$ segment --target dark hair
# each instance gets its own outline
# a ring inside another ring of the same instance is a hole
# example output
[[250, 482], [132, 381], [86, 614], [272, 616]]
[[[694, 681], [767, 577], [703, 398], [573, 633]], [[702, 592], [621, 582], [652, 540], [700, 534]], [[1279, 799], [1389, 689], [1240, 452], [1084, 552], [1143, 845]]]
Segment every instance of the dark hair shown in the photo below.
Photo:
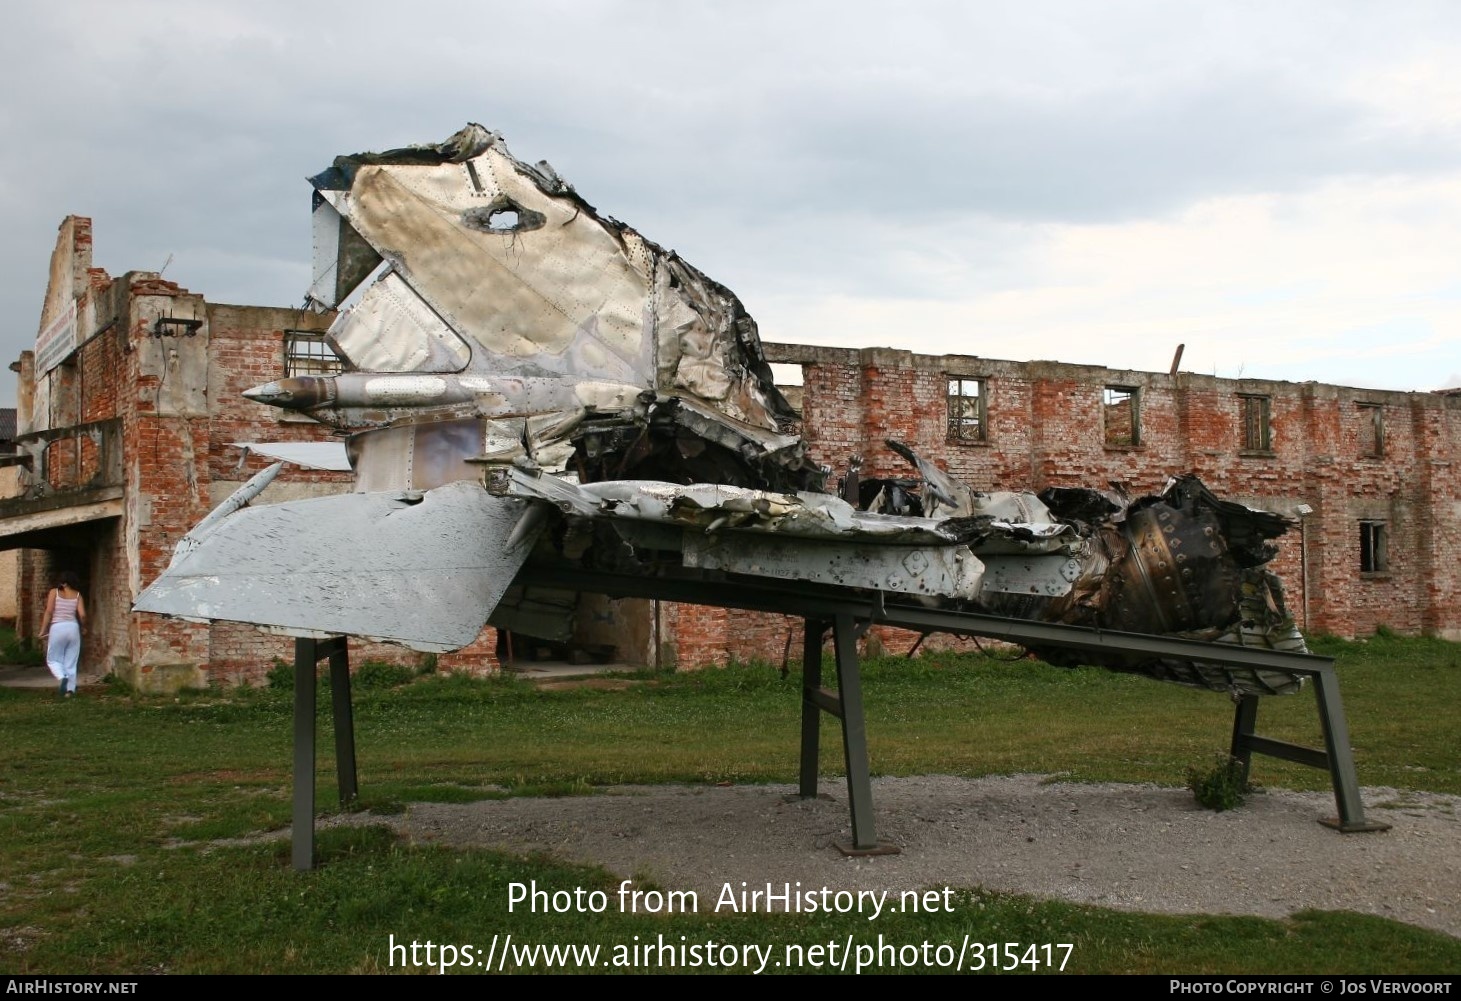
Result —
[[61, 586], [68, 587], [74, 590], [79, 590], [80, 579], [78, 575], [73, 571], [68, 570], [61, 573], [58, 578]]

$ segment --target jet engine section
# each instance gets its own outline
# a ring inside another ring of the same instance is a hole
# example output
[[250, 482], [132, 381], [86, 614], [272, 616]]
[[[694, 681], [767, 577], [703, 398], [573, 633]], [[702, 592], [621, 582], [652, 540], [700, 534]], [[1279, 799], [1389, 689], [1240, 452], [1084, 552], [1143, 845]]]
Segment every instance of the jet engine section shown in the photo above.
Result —
[[[1162, 493], [1132, 501], [1111, 493], [1087, 488], [1051, 488], [1037, 495], [1026, 492], [977, 492], [958, 482], [905, 445], [890, 441], [889, 446], [916, 466], [921, 474], [925, 507], [950, 509], [949, 522], [981, 517], [989, 523], [984, 537], [968, 545], [986, 568], [974, 607], [993, 614], [1127, 632], [1174, 636], [1303, 653], [1307, 648], [1285, 605], [1281, 582], [1265, 565], [1277, 554], [1272, 541], [1288, 530], [1288, 519], [1218, 498], [1193, 475], [1173, 478]], [[1273, 671], [1233, 671], [1213, 665], [1186, 662], [1105, 660], [1100, 665], [1200, 687], [1268, 694], [1298, 691], [1299, 676]], [[1034, 651], [1051, 663], [1091, 663], [1090, 654], [1077, 658], [1058, 650]], [[1021, 540], [1024, 551], [1011, 550], [1011, 540]], [[859, 490], [870, 492], [869, 481], [863, 480]]]

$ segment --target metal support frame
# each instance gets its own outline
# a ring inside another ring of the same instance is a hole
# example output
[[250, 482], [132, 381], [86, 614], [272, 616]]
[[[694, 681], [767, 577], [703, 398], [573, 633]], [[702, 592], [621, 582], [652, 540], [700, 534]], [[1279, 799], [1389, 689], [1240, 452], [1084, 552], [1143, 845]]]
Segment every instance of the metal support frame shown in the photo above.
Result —
[[315, 797], [315, 735], [316, 697], [315, 670], [317, 663], [316, 640], [296, 639], [295, 654], [293, 724], [294, 735], [293, 774], [292, 860], [295, 870], [307, 870], [313, 868]]
[[[840, 850], [856, 855], [898, 852], [876, 840], [856, 638], [875, 622], [919, 631], [990, 637], [1029, 645], [1191, 660], [1245, 667], [1270, 668], [1304, 675], [1312, 679], [1326, 748], [1322, 751], [1257, 735], [1258, 696], [1244, 695], [1237, 701], [1230, 753], [1242, 763], [1245, 779], [1255, 752], [1330, 771], [1339, 817], [1320, 821], [1343, 832], [1381, 831], [1390, 825], [1366, 821], [1332, 658], [1030, 621], [887, 602], [881, 593], [870, 596], [811, 585], [795, 588], [719, 575], [630, 575], [575, 567], [528, 564], [518, 575], [518, 583], [626, 597], [638, 597], [797, 615], [805, 619], [799, 795], [808, 799], [817, 796], [821, 713], [828, 712], [841, 720], [853, 841]], [[347, 638], [339, 636], [324, 640], [297, 638], [295, 652], [292, 860], [296, 870], [309, 870], [314, 863], [316, 669], [320, 659], [329, 658], [336, 748], [336, 767], [341, 806], [348, 806], [358, 794]], [[831, 627], [839, 689], [835, 693], [822, 687], [822, 641]]]
[[319, 660], [329, 658], [336, 756], [336, 772], [341, 807], [348, 806], [358, 796], [358, 791], [347, 637], [338, 636], [329, 639], [297, 638], [295, 642], [292, 855], [293, 868], [300, 871], [312, 869], [314, 863], [316, 706], [317, 700], [316, 671]]
[[[1320, 822], [1347, 833], [1388, 829], [1366, 820], [1332, 658], [1145, 634], [1121, 632], [896, 603], [880, 592], [870, 595], [811, 584], [792, 587], [777, 582], [720, 574], [669, 572], [660, 576], [624, 574], [529, 562], [519, 573], [519, 583], [607, 594], [614, 597], [641, 597], [801, 616], [822, 627], [843, 617], [866, 624], [879, 623], [917, 631], [992, 638], [1029, 646], [1196, 661], [1247, 668], [1281, 670], [1310, 677], [1314, 685], [1325, 746], [1324, 752], [1255, 735], [1257, 696], [1244, 696], [1234, 721], [1232, 753], [1247, 765], [1255, 752], [1330, 771], [1339, 818]], [[820, 689], [820, 637], [813, 657], [811, 637], [805, 646], [804, 665], [815, 663], [817, 685], [804, 685], [801, 789], [815, 791], [815, 780], [807, 777], [809, 747], [815, 760], [815, 736], [809, 736], [809, 702], [838, 716], [825, 702], [833, 697]], [[859, 683], [857, 713], [859, 734], [863, 732]], [[849, 663], [856, 673], [855, 651]], [[873, 839], [869, 820], [867, 840]]]
[[886, 854], [898, 852], [896, 847], [879, 844], [876, 840], [867, 746], [864, 709], [853, 619], [850, 615], [842, 614], [836, 617], [833, 630], [835, 658], [838, 677], [838, 697], [841, 707], [844, 756], [853, 841], [850, 848], [842, 847], [845, 854]]
[[799, 794], [804, 800], [818, 796], [820, 727], [822, 711], [841, 717], [841, 707], [834, 694], [821, 688], [822, 656], [822, 643], [828, 624], [822, 620], [807, 619], [804, 623], [803, 668], [803, 694], [801, 718], [801, 742]]
[[1256, 731], [1259, 697], [1255, 695], [1241, 696], [1235, 709], [1230, 755], [1242, 764], [1242, 778], [1246, 783], [1250, 772], [1252, 755], [1256, 753], [1329, 771], [1338, 810], [1338, 818], [1321, 818], [1320, 823], [1345, 833], [1362, 833], [1389, 830], [1391, 825], [1366, 819], [1360, 794], [1346, 720], [1333, 666], [1325, 666], [1308, 672], [1314, 686], [1319, 719], [1325, 743], [1324, 751], [1258, 735]]
[[836, 845], [846, 855], [897, 854], [900, 848], [876, 841], [864, 712], [856, 640], [859, 632], [851, 615], [841, 614], [834, 618], [832, 627], [838, 687], [835, 692], [822, 687], [822, 643], [829, 624], [824, 620], [806, 619], [804, 627], [803, 684], [799, 797], [815, 798], [818, 793], [821, 712], [837, 717], [841, 723], [852, 838], [850, 845]]

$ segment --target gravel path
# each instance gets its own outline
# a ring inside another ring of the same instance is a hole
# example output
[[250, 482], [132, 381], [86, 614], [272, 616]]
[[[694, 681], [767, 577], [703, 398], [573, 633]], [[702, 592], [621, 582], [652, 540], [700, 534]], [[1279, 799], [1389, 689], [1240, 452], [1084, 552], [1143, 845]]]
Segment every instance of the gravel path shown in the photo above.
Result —
[[811, 801], [788, 800], [791, 786], [688, 787], [678, 786], [619, 786], [600, 796], [549, 799], [519, 798], [464, 804], [415, 804], [403, 816], [388, 818], [405, 836], [417, 842], [547, 852], [566, 860], [600, 865], [624, 877], [651, 878], [663, 889], [697, 889], [702, 901], [715, 900], [724, 884], [801, 883], [803, 888], [898, 890], [926, 887], [983, 887], [1047, 898], [1148, 912], [1245, 914], [1278, 917], [1307, 907], [1378, 914], [1461, 937], [1461, 797], [1367, 787], [1363, 796], [1371, 818], [1395, 825], [1386, 833], [1341, 835], [1315, 822], [1335, 812], [1332, 795], [1275, 790], [1253, 796], [1242, 809], [1220, 814], [1198, 808], [1187, 791], [1144, 785], [1059, 783], [1029, 774], [978, 779], [926, 776], [874, 780], [878, 838], [901, 847], [901, 854], [847, 859], [833, 845], [850, 837], [844, 786], [824, 781], [833, 796]]

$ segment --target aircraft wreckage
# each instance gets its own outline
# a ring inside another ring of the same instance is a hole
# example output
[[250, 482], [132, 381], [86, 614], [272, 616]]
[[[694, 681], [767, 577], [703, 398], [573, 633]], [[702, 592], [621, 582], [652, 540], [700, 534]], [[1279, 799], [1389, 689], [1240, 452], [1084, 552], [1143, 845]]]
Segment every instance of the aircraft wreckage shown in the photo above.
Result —
[[[1268, 563], [1287, 520], [1217, 498], [1193, 477], [1175, 477], [1161, 494], [1132, 500], [1096, 489], [1054, 487], [1039, 493], [974, 491], [901, 443], [887, 443], [912, 464], [908, 480], [860, 480], [855, 462], [835, 481], [789, 429], [798, 416], [775, 386], [751, 316], [731, 291], [626, 225], [597, 211], [547, 164], [516, 160], [496, 133], [472, 124], [440, 144], [341, 157], [313, 183], [314, 268], [307, 304], [324, 312], [357, 295], [326, 335], [348, 370], [337, 376], [287, 378], [246, 391], [251, 399], [315, 419], [347, 433], [355, 493], [248, 508], [277, 467], [264, 471], [181, 541], [171, 566], [137, 599], [137, 610], [195, 619], [244, 621], [297, 637], [359, 636], [432, 652], [472, 643], [485, 623], [554, 640], [571, 631], [572, 593], [593, 581], [698, 581], [730, 591], [745, 586], [864, 598], [1045, 623], [1164, 636], [1270, 651], [1304, 651]], [[1085, 662], [1243, 695], [1293, 692], [1308, 672], [1120, 648], [1071, 650], [1037, 641], [1024, 643], [1057, 663]]]

